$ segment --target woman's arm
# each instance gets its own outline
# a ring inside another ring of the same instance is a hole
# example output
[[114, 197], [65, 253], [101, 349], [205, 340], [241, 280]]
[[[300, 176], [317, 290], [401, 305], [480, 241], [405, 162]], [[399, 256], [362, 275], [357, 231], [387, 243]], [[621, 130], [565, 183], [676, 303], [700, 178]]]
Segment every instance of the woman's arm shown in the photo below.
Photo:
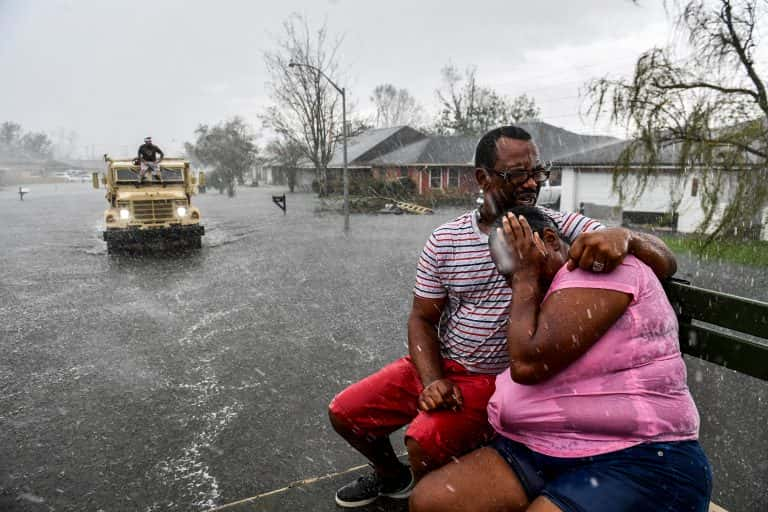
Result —
[[516, 257], [518, 268], [508, 281], [512, 289], [512, 300], [510, 305], [507, 335], [511, 377], [517, 382], [523, 384], [534, 384], [545, 380], [562, 370], [586, 352], [618, 319], [626, 310], [632, 298], [631, 293], [599, 288], [567, 288], [555, 291], [542, 303], [548, 284], [542, 283], [542, 276], [550, 280], [556, 267], [562, 263], [564, 256], [562, 243], [553, 230], [543, 232], [545, 243], [538, 233], [533, 233], [525, 218], [507, 214], [503, 221], [503, 232], [511, 253]]
[[534, 384], [544, 381], [561, 371], [585, 353], [618, 319], [626, 310], [632, 298], [630, 294], [612, 290], [589, 288], [569, 288], [556, 291], [540, 306], [544, 292], [536, 272], [524, 271], [516, 273], [512, 279], [513, 293], [507, 333], [512, 380], [521, 384]]

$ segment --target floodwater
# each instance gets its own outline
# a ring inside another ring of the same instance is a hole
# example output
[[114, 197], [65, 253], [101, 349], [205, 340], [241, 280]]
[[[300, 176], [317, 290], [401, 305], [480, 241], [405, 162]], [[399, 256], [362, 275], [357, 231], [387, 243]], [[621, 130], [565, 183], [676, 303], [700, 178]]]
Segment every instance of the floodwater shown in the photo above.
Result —
[[[0, 507], [7, 511], [77, 510], [195, 511], [272, 490], [296, 480], [343, 470], [364, 462], [331, 431], [326, 414], [327, 403], [340, 389], [406, 352], [406, 325], [417, 257], [432, 228], [462, 212], [461, 208], [440, 210], [433, 216], [352, 215], [350, 233], [343, 233], [341, 215], [317, 213], [317, 199], [311, 194], [287, 194], [287, 215], [271, 203], [271, 194], [283, 194], [282, 188], [242, 188], [233, 200], [212, 192], [195, 198], [206, 228], [202, 251], [184, 255], [129, 257], [108, 256], [100, 235], [104, 191], [82, 184], [36, 185], [22, 203], [12, 187], [0, 191]], [[714, 408], [727, 399], [706, 389], [712, 381], [720, 393], [741, 392], [728, 414], [702, 411], [704, 437], [713, 428], [710, 446], [725, 453], [716, 460], [716, 487], [724, 503], [744, 496], [759, 508], [767, 502], [764, 489], [768, 467], [749, 461], [749, 451], [768, 444], [762, 421], [739, 421], [740, 414], [765, 418], [767, 387], [757, 380], [722, 374], [706, 364], [695, 362], [689, 375], [698, 402]], [[707, 270], [695, 265], [681, 271], [692, 277]], [[717, 483], [718, 468], [736, 484]], [[734, 453], [743, 454], [736, 465], [728, 465]]]
[[185, 256], [109, 257], [100, 236], [104, 192], [86, 184], [36, 185], [22, 203], [12, 187], [0, 192], [0, 285], [0, 490], [0, 510], [198, 510], [280, 487], [291, 481], [343, 469], [361, 462], [329, 429], [325, 407], [334, 394], [346, 385], [406, 352], [406, 323], [417, 257], [430, 230], [461, 210], [445, 211], [433, 216], [355, 215], [348, 235], [343, 234], [343, 218], [337, 214], [316, 215], [316, 199], [310, 194], [288, 194], [286, 215], [270, 201], [282, 188], [244, 188], [231, 200], [214, 192], [196, 197], [206, 228], [202, 251]]

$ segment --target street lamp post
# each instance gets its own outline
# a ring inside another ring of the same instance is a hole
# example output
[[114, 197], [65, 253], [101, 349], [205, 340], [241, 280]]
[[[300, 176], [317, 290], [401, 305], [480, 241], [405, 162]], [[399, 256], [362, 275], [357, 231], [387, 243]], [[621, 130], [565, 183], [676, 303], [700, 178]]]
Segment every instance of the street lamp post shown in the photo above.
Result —
[[344, 231], [349, 231], [349, 180], [348, 175], [347, 152], [346, 100], [345, 88], [340, 87], [327, 76], [323, 71], [312, 65], [304, 63], [299, 63], [291, 61], [288, 65], [289, 68], [298, 67], [305, 67], [313, 70], [326, 79], [339, 93], [342, 99], [342, 129], [343, 151], [343, 201], [344, 223]]

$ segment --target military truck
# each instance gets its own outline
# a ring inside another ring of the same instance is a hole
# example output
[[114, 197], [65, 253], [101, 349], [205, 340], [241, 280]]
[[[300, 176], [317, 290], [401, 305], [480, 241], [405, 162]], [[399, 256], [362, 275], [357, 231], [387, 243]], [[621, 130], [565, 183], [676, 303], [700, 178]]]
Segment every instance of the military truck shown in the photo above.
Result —
[[196, 179], [191, 170], [188, 161], [178, 158], [164, 158], [159, 165], [159, 177], [153, 177], [148, 169], [143, 182], [139, 181], [139, 163], [135, 160], [112, 159], [105, 154], [106, 171], [100, 178], [97, 172], [92, 175], [94, 189], [99, 187], [100, 183], [104, 185], [109, 206], [104, 213], [105, 229], [103, 237], [107, 244], [108, 253], [143, 250], [167, 250], [183, 248], [197, 249], [201, 247], [201, 238], [204, 232], [199, 209], [191, 205], [191, 197], [196, 193], [198, 185], [205, 185], [205, 176], [201, 171]]

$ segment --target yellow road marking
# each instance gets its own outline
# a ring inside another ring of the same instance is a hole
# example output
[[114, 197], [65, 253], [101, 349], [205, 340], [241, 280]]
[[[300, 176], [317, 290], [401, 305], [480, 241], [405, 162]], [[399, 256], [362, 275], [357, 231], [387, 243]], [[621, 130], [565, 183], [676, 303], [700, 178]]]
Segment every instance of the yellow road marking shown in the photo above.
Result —
[[263, 493], [247, 498], [231, 503], [226, 504], [209, 510], [209, 512], [214, 512], [224, 510], [239, 505], [256, 501], [265, 497], [281, 493], [296, 487], [313, 483], [360, 470], [368, 466], [368, 464], [357, 466], [338, 472], [296, 481], [291, 483], [284, 487]]

